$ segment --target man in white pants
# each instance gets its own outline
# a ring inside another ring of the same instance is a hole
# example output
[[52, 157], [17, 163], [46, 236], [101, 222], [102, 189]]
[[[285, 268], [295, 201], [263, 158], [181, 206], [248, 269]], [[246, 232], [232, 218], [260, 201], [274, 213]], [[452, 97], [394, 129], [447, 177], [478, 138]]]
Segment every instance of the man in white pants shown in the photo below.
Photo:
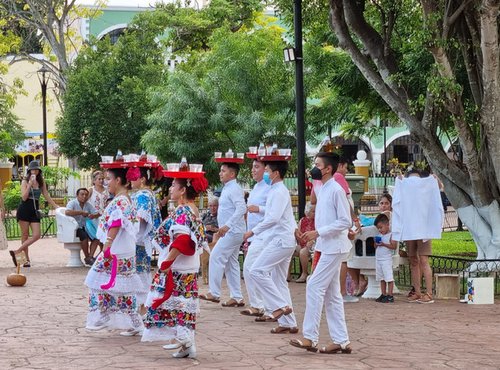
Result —
[[323, 185], [317, 195], [316, 216], [315, 220], [316, 230], [304, 233], [302, 237], [305, 241], [316, 240], [316, 250], [322, 253], [317, 265], [307, 284], [306, 291], [306, 307], [303, 325], [303, 339], [294, 339], [290, 341], [291, 345], [314, 352], [318, 351], [319, 330], [322, 311], [325, 305], [326, 316], [332, 343], [320, 349], [320, 353], [351, 353], [351, 349], [345, 321], [344, 309], [339, 280], [341, 263], [351, 248], [351, 243], [348, 238], [348, 230], [351, 226], [351, 218], [350, 207], [344, 190], [332, 177], [337, 168], [339, 157], [332, 153], [319, 153], [315, 159], [315, 166], [311, 172], [312, 179], [321, 179]]
[[[265, 171], [265, 164], [255, 158], [252, 165], [252, 176], [256, 183], [249, 195], [247, 202], [247, 230], [252, 230], [264, 217], [266, 200], [271, 187], [263, 179], [263, 175]], [[250, 277], [250, 271], [253, 264], [264, 248], [264, 243], [262, 239], [255, 236], [248, 239], [248, 247], [243, 266], [244, 279], [249, 301], [250, 307], [240, 312], [242, 315], [259, 317], [263, 315], [265, 311], [262, 296]]]
[[239, 260], [238, 259], [240, 248], [246, 228], [244, 216], [246, 212], [246, 206], [244, 198], [244, 191], [236, 181], [237, 176], [239, 172], [239, 165], [234, 163], [222, 163], [219, 175], [221, 181], [224, 185], [219, 201], [219, 205], [217, 218], [219, 226], [219, 232], [220, 238], [214, 247], [210, 255], [209, 264], [209, 293], [199, 295], [200, 299], [211, 301], [216, 303], [220, 302], [222, 280], [225, 273], [230, 295], [230, 299], [221, 305], [225, 307], [241, 307], [245, 305], [241, 291], [241, 280]]
[[268, 193], [264, 219], [251, 230], [245, 233], [245, 240], [254, 235], [264, 242], [264, 248], [253, 264], [250, 271], [250, 278], [253, 284], [258, 287], [264, 301], [264, 305], [269, 308], [271, 314], [269, 319], [278, 321], [279, 326], [272, 329], [270, 333], [298, 333], [296, 320], [293, 311], [291, 298], [286, 278], [291, 258], [295, 250], [295, 239], [294, 235], [297, 225], [293, 213], [289, 191], [282, 181], [288, 167], [288, 163], [283, 161], [277, 162], [266, 162], [266, 170], [263, 180], [272, 185]]

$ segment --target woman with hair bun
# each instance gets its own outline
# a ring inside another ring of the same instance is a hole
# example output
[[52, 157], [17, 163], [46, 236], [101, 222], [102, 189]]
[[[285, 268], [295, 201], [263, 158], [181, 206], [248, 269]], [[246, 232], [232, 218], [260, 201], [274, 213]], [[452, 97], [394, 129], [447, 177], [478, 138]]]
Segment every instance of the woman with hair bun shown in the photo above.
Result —
[[[137, 273], [141, 281], [141, 288], [137, 295], [137, 302], [139, 309], [141, 315], [145, 313], [144, 304], [146, 300], [151, 282], [151, 260], [153, 248], [153, 241], [156, 229], [160, 226], [162, 220], [158, 203], [154, 194], [150, 188], [156, 170], [143, 167], [138, 168], [130, 168], [127, 173], [127, 179], [130, 183], [132, 190], [131, 195], [131, 199], [136, 210], [139, 223], [139, 232], [137, 236], [136, 251], [136, 267]], [[119, 334], [126, 336], [133, 336], [140, 332], [132, 329]]]
[[86, 278], [85, 283], [89, 290], [89, 309], [86, 326], [87, 330], [116, 329], [134, 330], [141, 331], [143, 324], [137, 309], [137, 294], [141, 288], [141, 282], [136, 272], [136, 236], [138, 232], [138, 224], [135, 210], [128, 195], [126, 174], [127, 170], [122, 168], [109, 168], [107, 174], [109, 190], [115, 196], [105, 209], [98, 226], [97, 237], [104, 245], [103, 250], [89, 271]]
[[207, 189], [208, 183], [202, 173], [188, 172], [168, 172], [166, 176], [175, 178], [169, 192], [171, 199], [177, 202], [177, 207], [163, 222], [158, 229], [155, 236], [155, 245], [160, 252], [158, 263], [160, 267], [153, 280], [146, 304], [148, 311], [144, 322], [145, 326], [142, 341], [166, 341], [165, 349], [180, 349], [172, 356], [178, 358], [188, 357], [192, 358], [196, 357], [195, 336], [196, 317], [199, 309], [198, 288], [197, 278], [200, 265], [200, 255], [207, 242], [204, 227], [194, 201], [197, 195]]

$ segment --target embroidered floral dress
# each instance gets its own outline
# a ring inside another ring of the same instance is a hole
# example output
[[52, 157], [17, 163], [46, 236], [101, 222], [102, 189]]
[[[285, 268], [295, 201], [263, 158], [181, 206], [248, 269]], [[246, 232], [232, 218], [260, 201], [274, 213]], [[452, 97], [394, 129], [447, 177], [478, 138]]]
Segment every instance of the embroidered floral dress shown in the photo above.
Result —
[[199, 310], [198, 290], [197, 277], [200, 265], [199, 256], [206, 241], [205, 229], [200, 219], [197, 219], [189, 206], [179, 206], [159, 227], [155, 236], [155, 245], [160, 249], [159, 265], [167, 259], [174, 236], [180, 233], [188, 234], [194, 243], [195, 253], [190, 256], [182, 254], [177, 257], [171, 266], [174, 282], [174, 288], [170, 298], [161, 304], [156, 310], [151, 307], [154, 300], [162, 297], [165, 291], [166, 275], [158, 271], [154, 277], [146, 303], [148, 310], [144, 323], [145, 329], [143, 334], [142, 341], [151, 341], [176, 339], [183, 340], [187, 339], [194, 340], [196, 317]]
[[[111, 256], [105, 258], [102, 252], [88, 273], [85, 282], [89, 290], [89, 310], [87, 318], [87, 327], [91, 328], [104, 324], [111, 329], [119, 329], [142, 328], [142, 321], [137, 311], [136, 293], [141, 290], [141, 282], [136, 272], [135, 242], [138, 229], [138, 224], [135, 211], [130, 200], [127, 196], [121, 195], [114, 198], [105, 210], [99, 221], [97, 236], [101, 242], [105, 243], [109, 229], [113, 227], [119, 227], [119, 231], [112, 243], [110, 250]], [[114, 284], [109, 284], [113, 279], [113, 263], [117, 264], [116, 274], [114, 280]], [[102, 287], [106, 285], [113, 285], [107, 289]]]
[[153, 240], [157, 229], [161, 223], [161, 215], [156, 197], [152, 191], [148, 189], [140, 189], [132, 194], [131, 198], [137, 212], [137, 217], [140, 218], [139, 234], [137, 235], [136, 252], [136, 267], [137, 273], [142, 283], [141, 291], [137, 295], [137, 302], [140, 305], [145, 303], [151, 282], [151, 259], [153, 248]]

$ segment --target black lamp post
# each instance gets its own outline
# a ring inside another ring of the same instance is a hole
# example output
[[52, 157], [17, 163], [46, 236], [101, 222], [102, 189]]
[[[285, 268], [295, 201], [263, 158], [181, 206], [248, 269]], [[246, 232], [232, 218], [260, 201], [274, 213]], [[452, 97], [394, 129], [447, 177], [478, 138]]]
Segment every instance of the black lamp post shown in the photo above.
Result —
[[48, 165], [47, 130], [47, 110], [46, 106], [47, 98], [47, 92], [48, 74], [51, 71], [43, 65], [41, 69], [37, 71], [38, 78], [40, 82], [42, 95], [42, 107], [43, 129], [43, 165], [46, 166]]
[[304, 217], [304, 212], [306, 200], [305, 173], [305, 133], [304, 110], [305, 103], [304, 99], [302, 41], [302, 0], [294, 0], [294, 28], [295, 48], [284, 48], [284, 56], [285, 62], [295, 62], [295, 84], [296, 106], [296, 140], [298, 160], [298, 210], [299, 218]]

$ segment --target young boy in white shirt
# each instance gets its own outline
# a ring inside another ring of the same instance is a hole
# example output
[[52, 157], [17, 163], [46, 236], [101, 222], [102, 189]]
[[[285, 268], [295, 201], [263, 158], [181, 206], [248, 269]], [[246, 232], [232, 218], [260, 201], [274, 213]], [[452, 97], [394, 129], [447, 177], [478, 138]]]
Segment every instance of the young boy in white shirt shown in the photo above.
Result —
[[379, 214], [373, 223], [380, 233], [381, 234], [375, 237], [375, 245], [376, 249], [375, 253], [376, 259], [376, 280], [380, 281], [380, 285], [382, 294], [376, 300], [376, 302], [385, 303], [394, 303], [393, 291], [394, 283], [392, 261], [394, 251], [397, 247], [397, 241], [393, 241], [391, 231], [389, 218], [384, 214]]

